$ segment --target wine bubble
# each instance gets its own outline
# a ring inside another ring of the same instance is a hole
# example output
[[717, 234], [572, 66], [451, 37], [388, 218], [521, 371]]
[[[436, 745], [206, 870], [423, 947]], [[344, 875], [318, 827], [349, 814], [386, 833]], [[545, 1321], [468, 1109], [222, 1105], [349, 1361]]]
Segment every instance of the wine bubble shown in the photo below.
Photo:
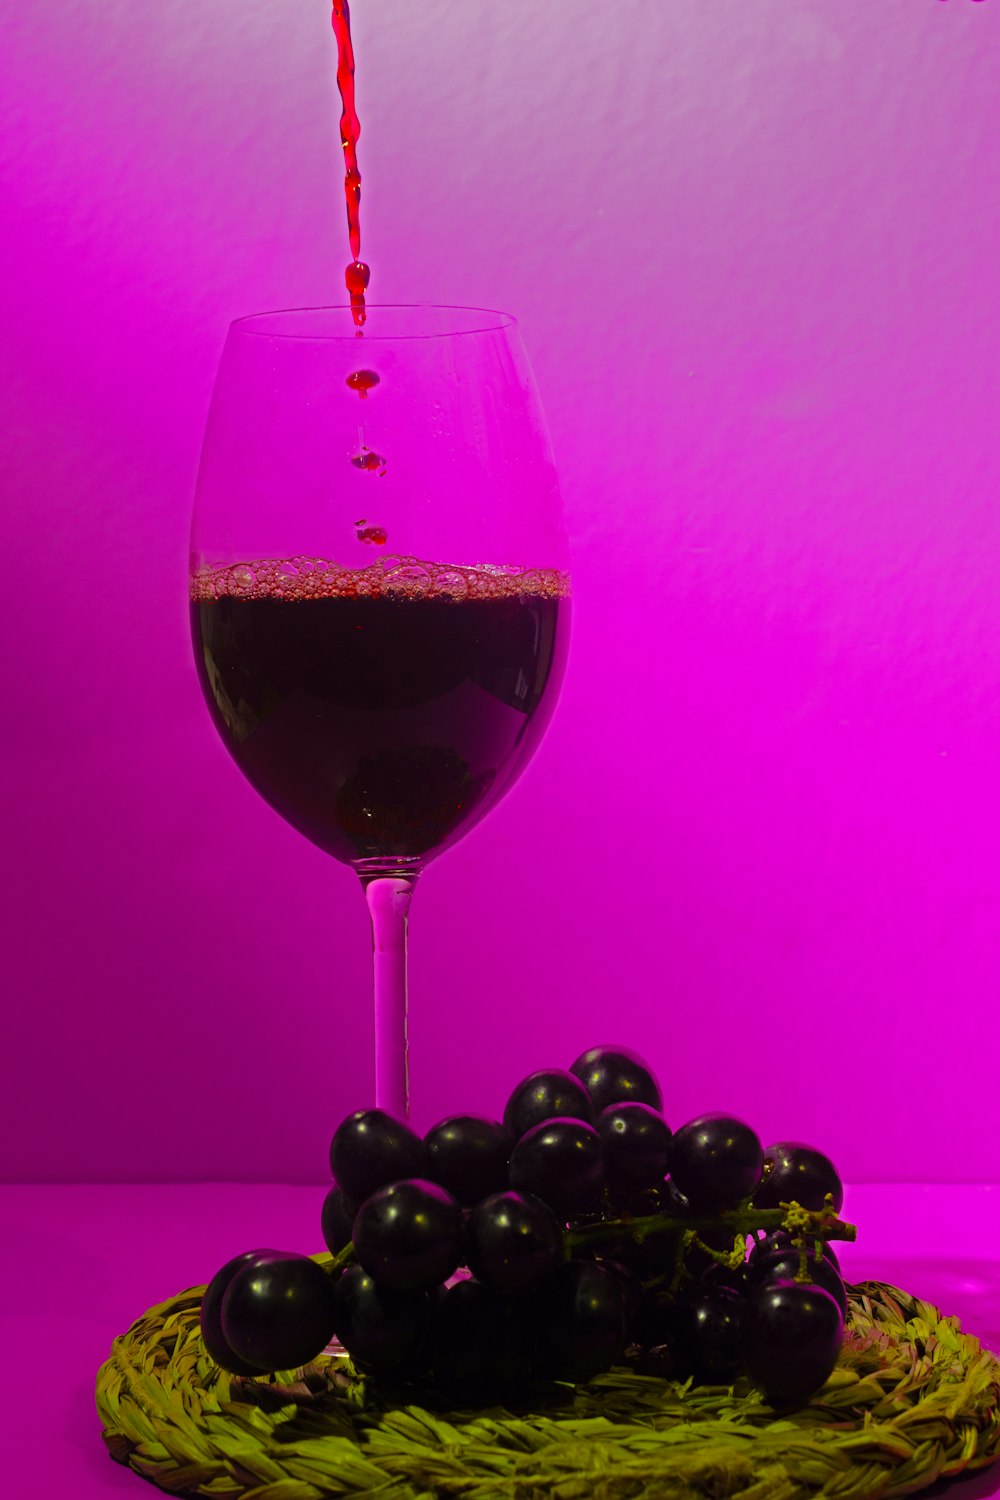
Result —
[[386, 569], [384, 575], [387, 583], [405, 593], [411, 595], [426, 595], [433, 585], [433, 572], [422, 564], [408, 561]]
[[435, 572], [435, 592], [450, 595], [455, 598], [467, 597], [469, 591], [469, 581], [463, 570], [444, 568]]

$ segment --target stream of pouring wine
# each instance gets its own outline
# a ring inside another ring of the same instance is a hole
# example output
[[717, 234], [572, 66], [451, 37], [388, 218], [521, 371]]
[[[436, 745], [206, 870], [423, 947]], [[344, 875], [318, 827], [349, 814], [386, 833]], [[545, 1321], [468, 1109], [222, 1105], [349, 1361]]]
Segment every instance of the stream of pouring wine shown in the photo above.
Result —
[[355, 61], [350, 26], [349, 0], [332, 0], [332, 25], [338, 48], [337, 81], [342, 103], [340, 131], [345, 164], [345, 192], [351, 261], [345, 270], [345, 280], [355, 323], [360, 333], [365, 321], [365, 294], [370, 277], [370, 269], [361, 259], [360, 203], [362, 181], [357, 159], [357, 144], [360, 134], [360, 126], [355, 103]]

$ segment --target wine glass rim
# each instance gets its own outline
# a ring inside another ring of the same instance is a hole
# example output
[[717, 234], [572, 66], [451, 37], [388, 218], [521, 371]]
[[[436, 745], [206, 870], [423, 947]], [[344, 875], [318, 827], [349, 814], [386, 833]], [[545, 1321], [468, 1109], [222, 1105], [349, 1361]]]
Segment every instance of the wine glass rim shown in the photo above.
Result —
[[[366, 302], [366, 312], [382, 312], [463, 314], [475, 318], [475, 326], [438, 328], [386, 333], [364, 327], [364, 341], [423, 340], [441, 338], [451, 338], [498, 332], [517, 327], [517, 318], [513, 315], [496, 309], [432, 303], [397, 303], [385, 304]], [[310, 331], [293, 332], [272, 325], [280, 320], [327, 314], [345, 314], [351, 311], [349, 303], [268, 310], [242, 316], [232, 321], [230, 327], [231, 332], [254, 337], [311, 342], [354, 340], [359, 331], [352, 320], [342, 319], [342, 325], [326, 329], [314, 327]]]

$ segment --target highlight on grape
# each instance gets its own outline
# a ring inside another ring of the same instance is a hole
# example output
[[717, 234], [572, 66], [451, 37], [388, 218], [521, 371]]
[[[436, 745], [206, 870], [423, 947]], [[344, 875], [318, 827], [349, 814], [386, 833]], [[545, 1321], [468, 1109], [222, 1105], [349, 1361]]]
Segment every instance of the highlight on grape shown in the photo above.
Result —
[[467, 1114], [445, 1117], [422, 1137], [378, 1107], [353, 1112], [336, 1127], [330, 1146], [331, 1183], [321, 1207], [320, 1227], [331, 1261], [266, 1248], [238, 1253], [217, 1272], [202, 1296], [201, 1327], [205, 1347], [216, 1364], [244, 1378], [302, 1367], [338, 1340], [358, 1372], [396, 1387], [431, 1384], [463, 1407], [501, 1401], [537, 1382], [585, 1382], [627, 1357], [675, 1380], [726, 1386], [745, 1373], [776, 1409], [799, 1406], [823, 1386], [837, 1362], [848, 1308], [846, 1287], [830, 1240], [854, 1240], [855, 1228], [838, 1217], [844, 1190], [833, 1162], [815, 1146], [784, 1140], [765, 1148], [749, 1124], [725, 1113], [703, 1114], [672, 1131], [664, 1115], [661, 1088], [647, 1064], [628, 1048], [601, 1046], [584, 1051], [568, 1069], [544, 1068], [528, 1075], [512, 1090], [501, 1121]]

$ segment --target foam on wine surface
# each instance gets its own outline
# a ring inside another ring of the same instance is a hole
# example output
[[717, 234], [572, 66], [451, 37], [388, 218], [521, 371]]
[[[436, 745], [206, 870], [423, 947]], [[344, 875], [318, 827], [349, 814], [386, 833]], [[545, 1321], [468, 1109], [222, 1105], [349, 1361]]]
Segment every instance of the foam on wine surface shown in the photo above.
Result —
[[409, 598], [486, 599], [529, 597], [556, 599], [570, 597], [569, 574], [555, 569], [524, 569], [511, 566], [442, 564], [394, 554], [361, 568], [347, 568], [324, 558], [301, 555], [286, 559], [267, 559], [196, 569], [191, 576], [190, 595], [192, 602], [229, 597], [244, 599], [361, 598], [393, 594]]

